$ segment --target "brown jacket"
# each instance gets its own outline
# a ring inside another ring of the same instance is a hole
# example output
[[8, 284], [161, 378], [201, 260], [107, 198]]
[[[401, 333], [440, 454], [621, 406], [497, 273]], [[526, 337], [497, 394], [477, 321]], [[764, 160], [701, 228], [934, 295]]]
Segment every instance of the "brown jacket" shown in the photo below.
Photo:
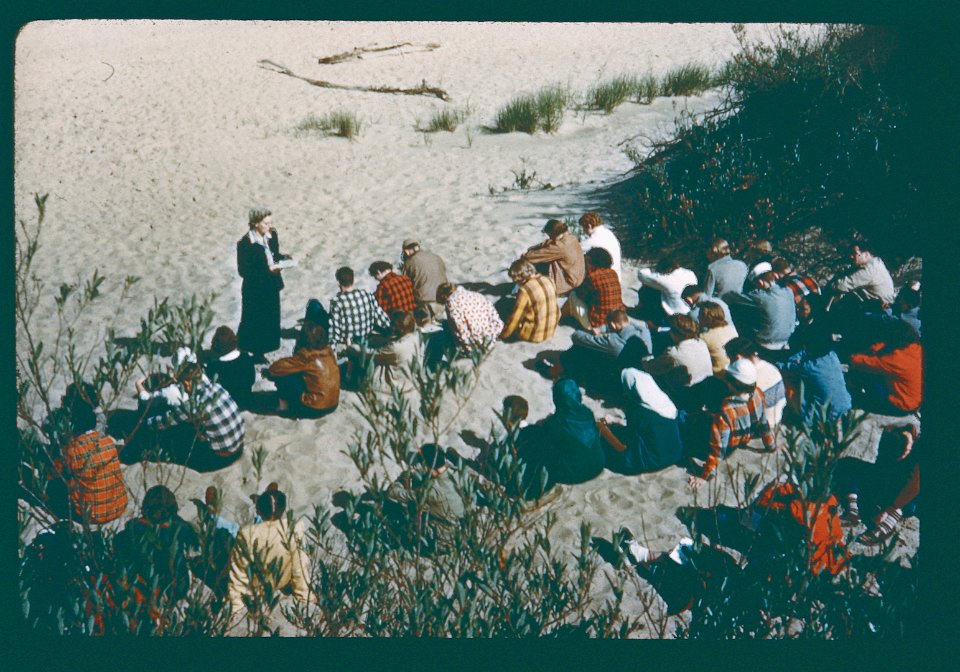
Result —
[[324, 410], [335, 406], [339, 403], [340, 383], [340, 373], [333, 350], [329, 346], [319, 350], [301, 349], [291, 356], [277, 360], [269, 368], [270, 375], [275, 377], [293, 375], [302, 373], [305, 387], [301, 400], [304, 406], [316, 410]]
[[530, 248], [522, 257], [533, 264], [549, 263], [549, 276], [555, 286], [558, 295], [564, 295], [581, 285], [585, 276], [585, 265], [584, 254], [577, 238], [568, 232], [555, 239], [549, 239], [542, 243]]

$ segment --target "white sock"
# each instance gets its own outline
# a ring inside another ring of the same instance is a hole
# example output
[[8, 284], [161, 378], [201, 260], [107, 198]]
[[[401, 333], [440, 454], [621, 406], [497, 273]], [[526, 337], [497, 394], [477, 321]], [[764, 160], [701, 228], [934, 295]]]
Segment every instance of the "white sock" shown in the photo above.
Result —
[[649, 561], [650, 550], [642, 546], [635, 540], [631, 540], [628, 544], [628, 552], [636, 563], [643, 563]]

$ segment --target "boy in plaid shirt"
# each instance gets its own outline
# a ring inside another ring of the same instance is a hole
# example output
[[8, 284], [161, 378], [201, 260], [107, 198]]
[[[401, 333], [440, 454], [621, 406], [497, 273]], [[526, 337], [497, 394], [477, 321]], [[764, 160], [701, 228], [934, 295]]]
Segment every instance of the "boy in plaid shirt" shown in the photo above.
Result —
[[413, 282], [409, 277], [395, 273], [391, 264], [381, 260], [370, 265], [368, 273], [380, 283], [374, 293], [377, 302], [387, 315], [391, 315], [395, 312], [413, 312], [415, 306]]
[[364, 339], [373, 332], [375, 328], [389, 329], [390, 323], [388, 315], [378, 303], [373, 294], [366, 290], [353, 288], [354, 282], [354, 271], [348, 267], [341, 267], [336, 272], [336, 278], [341, 291], [331, 300], [329, 313], [330, 327], [330, 342], [332, 346], [351, 345], [356, 341]]
[[795, 302], [799, 304], [802, 299], [811, 294], [821, 295], [821, 289], [816, 280], [809, 276], [802, 275], [796, 272], [791, 263], [784, 258], [781, 257], [773, 260], [772, 267], [774, 271], [778, 276], [778, 284], [791, 290], [794, 295]]
[[711, 475], [721, 459], [737, 448], [745, 445], [752, 439], [760, 438], [765, 449], [773, 450], [775, 446], [774, 436], [765, 417], [763, 396], [756, 386], [757, 374], [753, 363], [745, 359], [737, 359], [729, 365], [725, 371], [725, 378], [733, 393], [724, 399], [719, 412], [714, 414], [708, 445], [710, 451], [701, 474], [691, 476], [687, 484], [694, 490], [699, 489]]

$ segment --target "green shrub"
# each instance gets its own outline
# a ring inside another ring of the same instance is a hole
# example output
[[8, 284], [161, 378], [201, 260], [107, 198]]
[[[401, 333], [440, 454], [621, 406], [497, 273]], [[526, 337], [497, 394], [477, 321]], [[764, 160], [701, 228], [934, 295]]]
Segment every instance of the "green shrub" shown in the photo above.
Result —
[[651, 74], [647, 74], [634, 80], [634, 88], [632, 92], [632, 98], [635, 102], [643, 104], [650, 104], [657, 96], [659, 89], [659, 84], [656, 78]]
[[497, 112], [494, 125], [494, 131], [504, 133], [518, 131], [532, 134], [539, 130], [549, 133], [555, 132], [560, 126], [569, 98], [566, 89], [560, 85], [550, 85], [533, 94], [524, 94], [513, 99]]
[[689, 96], [701, 93], [712, 86], [712, 80], [709, 69], [697, 64], [687, 64], [667, 73], [660, 82], [660, 96]]

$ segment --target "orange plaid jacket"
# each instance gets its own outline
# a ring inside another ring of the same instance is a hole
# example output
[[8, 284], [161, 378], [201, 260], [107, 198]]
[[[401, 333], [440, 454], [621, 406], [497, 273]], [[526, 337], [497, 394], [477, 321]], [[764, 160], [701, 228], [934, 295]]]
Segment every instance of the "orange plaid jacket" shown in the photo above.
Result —
[[117, 519], [125, 510], [128, 498], [114, 441], [111, 437], [102, 435], [94, 429], [74, 439], [63, 449], [63, 463], [67, 474], [71, 479], [70, 498], [76, 512], [88, 522], [94, 524], [102, 524]]

